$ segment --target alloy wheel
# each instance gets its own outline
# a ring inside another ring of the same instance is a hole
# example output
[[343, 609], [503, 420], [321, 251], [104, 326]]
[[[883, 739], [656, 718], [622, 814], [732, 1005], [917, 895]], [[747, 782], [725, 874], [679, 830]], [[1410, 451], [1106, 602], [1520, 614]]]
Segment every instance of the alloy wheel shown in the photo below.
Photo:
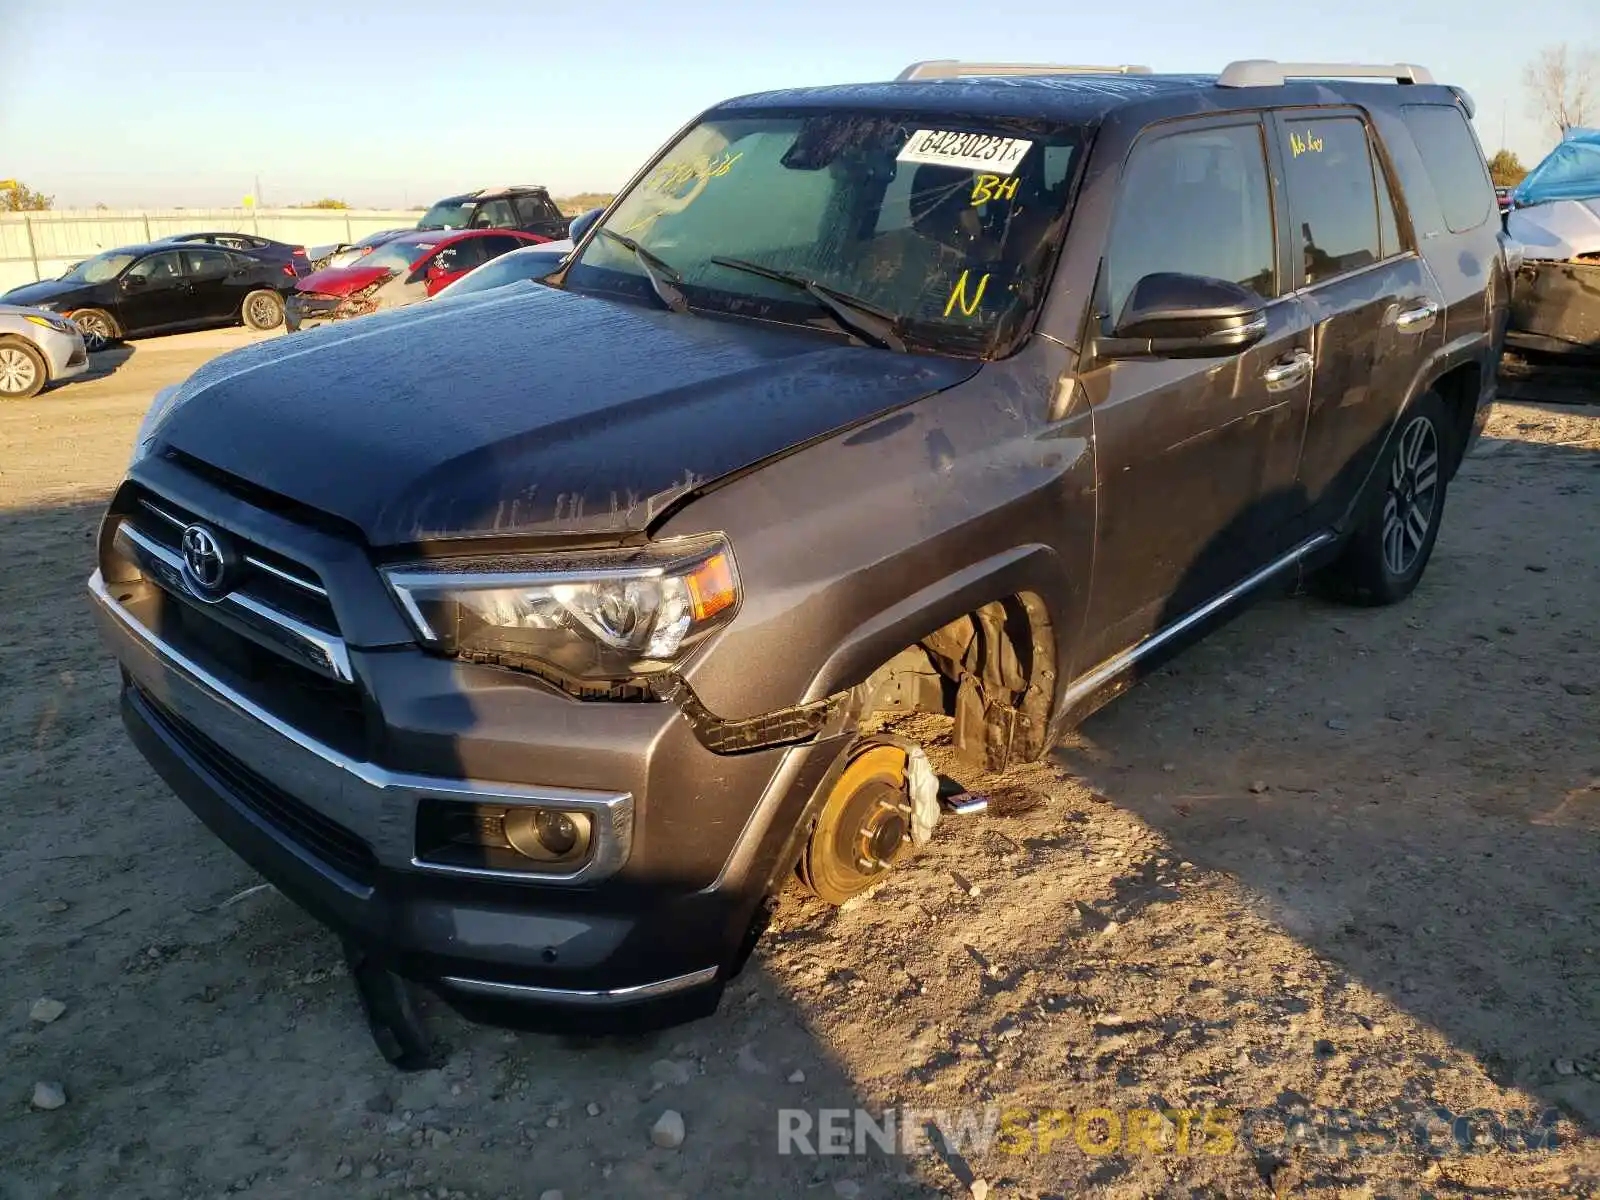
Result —
[[103, 349], [111, 339], [111, 330], [104, 317], [94, 314], [73, 318], [83, 336], [87, 352], [94, 352]]
[[38, 380], [38, 369], [33, 359], [25, 352], [15, 347], [0, 347], [0, 393], [11, 395], [21, 395], [32, 390]]
[[1394, 577], [1403, 577], [1414, 565], [1425, 543], [1438, 507], [1440, 454], [1438, 436], [1433, 422], [1425, 416], [1417, 416], [1407, 425], [1400, 435], [1385, 501], [1382, 529], [1382, 541], [1385, 566]]
[[250, 298], [250, 323], [258, 328], [266, 328], [274, 326], [277, 322], [278, 311], [271, 299], [263, 295], [257, 295]]

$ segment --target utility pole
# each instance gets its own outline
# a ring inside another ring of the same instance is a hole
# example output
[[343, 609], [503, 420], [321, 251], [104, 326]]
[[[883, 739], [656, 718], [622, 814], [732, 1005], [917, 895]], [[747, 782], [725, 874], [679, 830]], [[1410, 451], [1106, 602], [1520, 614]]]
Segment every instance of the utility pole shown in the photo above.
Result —
[[1507, 148], [1507, 120], [1506, 116], [1508, 107], [1508, 102], [1502, 101], [1502, 126], [1500, 144], [1501, 149]]

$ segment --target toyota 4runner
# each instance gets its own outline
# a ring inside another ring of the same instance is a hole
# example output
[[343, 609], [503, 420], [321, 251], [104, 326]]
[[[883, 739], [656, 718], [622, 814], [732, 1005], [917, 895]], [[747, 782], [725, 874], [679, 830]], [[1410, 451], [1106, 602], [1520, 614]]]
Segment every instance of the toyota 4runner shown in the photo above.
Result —
[[103, 524], [91, 589], [101, 630], [121, 663], [123, 716], [136, 746], [219, 837], [344, 938], [378, 1040], [401, 1065], [423, 1054], [406, 981], [421, 982], [469, 1013], [634, 1025], [707, 1013], [757, 937], [770, 897], [793, 873], [828, 902], [860, 894], [928, 834], [939, 807], [920, 747], [866, 730], [868, 716], [920, 710], [949, 715], [957, 752], [986, 770], [1043, 757], [1058, 734], [1271, 582], [1306, 571], [1358, 604], [1395, 603], [1415, 588], [1435, 546], [1450, 483], [1491, 402], [1507, 300], [1506, 252], [1468, 97], [1415, 67], [1244, 61], [1212, 76], [1157, 76], [1144, 69], [920, 63], [894, 82], [773, 92], [720, 103], [681, 130], [606, 209], [574, 221], [575, 248], [548, 281], [241, 348], [155, 398]]

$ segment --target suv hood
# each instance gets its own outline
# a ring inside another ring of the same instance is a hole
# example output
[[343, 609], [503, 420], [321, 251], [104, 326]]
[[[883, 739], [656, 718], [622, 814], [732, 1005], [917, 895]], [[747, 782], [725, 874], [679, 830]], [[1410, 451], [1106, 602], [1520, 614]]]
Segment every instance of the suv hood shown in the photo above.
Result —
[[373, 547], [490, 534], [620, 534], [643, 531], [673, 500], [710, 481], [960, 382], [976, 373], [981, 363], [851, 346], [808, 332], [668, 313], [545, 288], [453, 304], [404, 308], [254, 344], [208, 363], [176, 391], [151, 431], [155, 441], [253, 484], [354, 524]]

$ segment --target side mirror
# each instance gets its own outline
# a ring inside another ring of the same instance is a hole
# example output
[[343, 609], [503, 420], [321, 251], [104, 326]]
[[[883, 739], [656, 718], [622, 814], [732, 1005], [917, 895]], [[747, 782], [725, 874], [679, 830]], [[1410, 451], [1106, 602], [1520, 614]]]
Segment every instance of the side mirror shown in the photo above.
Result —
[[1234, 282], [1180, 273], [1154, 273], [1141, 278], [1130, 293], [1110, 336], [1095, 338], [1095, 355], [1104, 358], [1174, 357], [1183, 358], [1227, 356], [1251, 347], [1265, 335], [1268, 326], [1264, 300], [1256, 293]]
[[604, 208], [596, 208], [587, 211], [572, 220], [569, 225], [568, 232], [570, 240], [576, 243], [582, 238], [604, 212]]

